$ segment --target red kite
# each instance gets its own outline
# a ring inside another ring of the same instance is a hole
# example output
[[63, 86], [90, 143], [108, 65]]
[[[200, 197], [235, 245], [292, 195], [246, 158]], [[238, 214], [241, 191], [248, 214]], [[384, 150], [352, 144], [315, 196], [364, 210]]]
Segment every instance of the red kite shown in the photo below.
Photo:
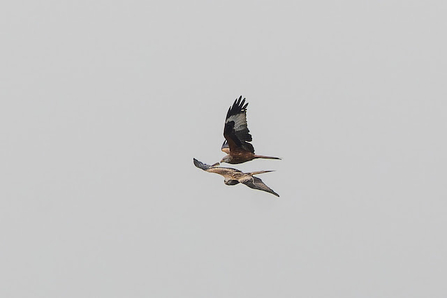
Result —
[[243, 100], [241, 95], [239, 98], [235, 100], [233, 104], [229, 109], [226, 116], [224, 131], [225, 140], [221, 148], [222, 151], [227, 154], [221, 161], [232, 164], [237, 164], [246, 162], [257, 158], [268, 159], [279, 159], [281, 158], [259, 155], [255, 155], [253, 145], [251, 144], [252, 138], [247, 125], [246, 115], [248, 103], [245, 103], [245, 97]]
[[271, 170], [254, 172], [244, 173], [236, 169], [223, 167], [217, 167], [208, 165], [201, 162], [194, 158], [193, 159], [194, 165], [199, 168], [203, 170], [211, 173], [215, 173], [221, 175], [225, 178], [224, 183], [227, 185], [235, 185], [240, 183], [244, 184], [249, 187], [255, 189], [265, 191], [279, 197], [279, 195], [274, 191], [266, 185], [263, 182], [260, 178], [253, 176], [253, 175], [265, 173], [272, 172]]

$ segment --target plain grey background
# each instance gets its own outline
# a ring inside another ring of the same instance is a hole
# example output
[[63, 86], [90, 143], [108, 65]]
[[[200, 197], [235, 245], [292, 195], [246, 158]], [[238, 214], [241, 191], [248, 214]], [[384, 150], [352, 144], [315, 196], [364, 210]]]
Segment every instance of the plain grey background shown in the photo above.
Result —
[[[9, 1], [0, 5], [0, 99], [0, 182], [0, 297], [400, 297], [447, 297], [446, 183], [447, 9], [446, 1], [125, 1]], [[280, 198], [242, 186], [225, 187], [222, 176], [205, 173], [192, 165], [192, 157], [211, 164], [221, 159], [222, 132], [226, 110], [240, 94], [249, 100], [248, 121], [257, 154], [282, 156], [282, 161], [259, 160], [236, 166], [244, 171], [274, 169], [275, 173], [263, 174], [262, 180], [280, 194]]]

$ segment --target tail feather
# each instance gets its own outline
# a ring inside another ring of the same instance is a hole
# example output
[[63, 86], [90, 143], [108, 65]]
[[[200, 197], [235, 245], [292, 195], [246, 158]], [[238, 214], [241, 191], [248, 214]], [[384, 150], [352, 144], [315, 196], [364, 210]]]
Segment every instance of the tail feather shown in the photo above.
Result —
[[267, 156], [259, 155], [255, 155], [255, 158], [266, 159], [272, 159], [281, 160], [281, 158], [277, 157]]

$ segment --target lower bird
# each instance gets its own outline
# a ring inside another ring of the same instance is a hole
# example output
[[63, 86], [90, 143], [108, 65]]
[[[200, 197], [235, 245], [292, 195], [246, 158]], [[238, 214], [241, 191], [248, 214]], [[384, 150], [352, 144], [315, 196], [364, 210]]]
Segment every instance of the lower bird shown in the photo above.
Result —
[[249, 187], [255, 189], [265, 191], [279, 197], [279, 194], [278, 194], [266, 185], [263, 182], [260, 178], [253, 176], [255, 175], [264, 173], [273, 172], [270, 170], [260, 171], [245, 173], [239, 170], [232, 168], [211, 166], [201, 162], [194, 158], [193, 157], [193, 162], [196, 167], [208, 172], [217, 174], [221, 175], [225, 178], [224, 183], [227, 185], [235, 185], [240, 183], [244, 184]]

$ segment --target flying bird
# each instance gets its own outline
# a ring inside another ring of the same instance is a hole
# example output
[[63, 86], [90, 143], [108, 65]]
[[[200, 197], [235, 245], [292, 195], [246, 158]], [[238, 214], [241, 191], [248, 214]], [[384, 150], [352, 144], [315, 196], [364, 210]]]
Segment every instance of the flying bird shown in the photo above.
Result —
[[246, 115], [248, 103], [245, 103], [245, 97], [243, 100], [241, 95], [239, 98], [235, 100], [233, 104], [229, 109], [226, 116], [224, 131], [225, 140], [221, 148], [222, 151], [227, 154], [220, 162], [224, 162], [232, 164], [237, 164], [246, 162], [257, 158], [266, 159], [280, 159], [279, 157], [275, 157], [259, 155], [256, 155], [252, 143], [251, 145], [252, 138], [247, 125]]
[[260, 178], [254, 176], [254, 175], [263, 173], [272, 172], [271, 170], [244, 173], [239, 170], [231, 168], [223, 167], [219, 167], [208, 165], [197, 160], [198, 159], [193, 158], [193, 162], [196, 167], [210, 173], [215, 173], [221, 175], [225, 178], [223, 182], [227, 185], [235, 185], [240, 183], [244, 184], [249, 187], [255, 189], [265, 191], [279, 197], [279, 195], [274, 191], [266, 185], [263, 182]]

